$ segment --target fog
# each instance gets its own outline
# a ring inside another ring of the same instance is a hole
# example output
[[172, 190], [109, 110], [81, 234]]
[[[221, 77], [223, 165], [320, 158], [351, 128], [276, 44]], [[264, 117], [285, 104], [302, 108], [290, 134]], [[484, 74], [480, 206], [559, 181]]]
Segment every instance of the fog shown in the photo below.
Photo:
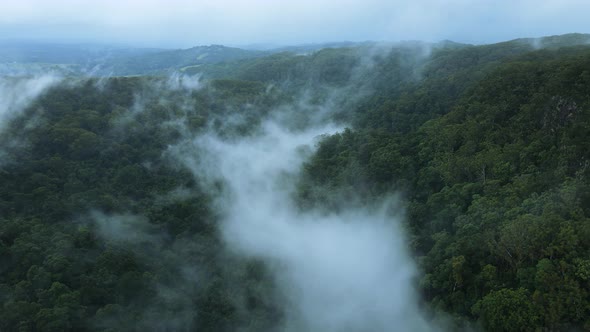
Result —
[[84, 42], [119, 43], [148, 46], [183, 47], [214, 43], [241, 45], [270, 43], [279, 45], [333, 41], [345, 41], [384, 40], [388, 41], [411, 40], [437, 41], [447, 39], [463, 42], [487, 43], [523, 37], [535, 37], [573, 32], [590, 32], [585, 13], [590, 12], [590, 3], [583, 0], [521, 0], [511, 1], [421, 0], [415, 1], [397, 0], [297, 1], [241, 0], [219, 1], [160, 0], [92, 1], [60, 0], [20, 0], [0, 2], [0, 38]]
[[0, 77], [0, 131], [7, 120], [17, 115], [28, 106], [31, 102], [48, 88], [58, 83], [61, 79], [54, 75], [50, 74], [47, 74], [35, 77], [21, 78]]
[[[9, 122], [17, 117], [28, 107], [43, 93], [49, 88], [61, 82], [63, 78], [50, 73], [37, 76], [16, 78], [0, 76], [0, 135], [4, 134]], [[6, 149], [14, 148], [19, 149], [25, 143], [17, 137], [12, 137], [8, 140], [3, 141], [0, 147], [0, 164], [6, 162]], [[32, 118], [27, 121], [27, 126], [31, 126], [35, 125], [35, 119]]]
[[222, 211], [221, 231], [228, 249], [236, 254], [261, 259], [267, 263], [286, 301], [279, 304], [286, 315], [285, 325], [279, 330], [288, 331], [384, 331], [392, 328], [410, 331], [424, 331], [435, 330], [426, 321], [418, 307], [414, 281], [417, 271], [406, 249], [405, 236], [401, 226], [403, 212], [393, 199], [370, 206], [350, 205], [348, 209], [332, 214], [323, 214], [318, 211], [300, 211], [294, 203], [292, 197], [296, 180], [302, 164], [313, 150], [319, 136], [336, 132], [339, 128], [329, 124], [316, 125], [301, 131], [291, 131], [276, 121], [268, 120], [262, 126], [259, 132], [249, 137], [238, 140], [227, 140], [212, 134], [197, 137], [191, 142], [192, 150], [185, 148], [179, 150], [177, 157], [190, 167], [198, 178], [214, 182], [220, 180], [224, 183], [223, 193], [217, 198], [216, 207]]
[[[163, 280], [156, 280], [156, 296], [148, 303], [139, 303], [141, 315], [130, 322], [117, 321], [114, 315], [102, 315], [93, 322], [94, 327], [121, 330], [138, 329], [156, 331], [190, 331], [193, 323], [194, 299], [196, 290], [201, 284], [203, 269], [190, 258], [195, 256], [202, 245], [198, 240], [188, 241], [177, 240], [173, 246], [165, 247], [168, 235], [161, 232], [143, 216], [128, 214], [106, 214], [100, 211], [92, 211], [79, 222], [96, 228], [96, 234], [112, 246], [126, 250], [130, 250], [141, 257], [148, 257], [152, 261], [159, 262], [163, 270], [158, 273]], [[165, 276], [173, 281], [167, 280]]]

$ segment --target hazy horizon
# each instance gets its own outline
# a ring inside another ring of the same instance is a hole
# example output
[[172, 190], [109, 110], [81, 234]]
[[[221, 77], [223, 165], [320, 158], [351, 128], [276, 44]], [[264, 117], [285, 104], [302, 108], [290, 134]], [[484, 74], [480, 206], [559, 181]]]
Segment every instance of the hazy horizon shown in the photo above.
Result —
[[582, 33], [590, 32], [585, 13], [590, 12], [590, 2], [578, 0], [552, 0], [538, 1], [526, 0], [506, 1], [431, 0], [405, 1], [397, 0], [337, 1], [333, 0], [315, 1], [307, 0], [284, 2], [261, 0], [246, 1], [234, 0], [219, 2], [212, 1], [164, 0], [93, 1], [59, 0], [49, 2], [38, 0], [24, 0], [17, 3], [12, 1], [0, 3], [0, 41], [20, 40], [35, 42], [110, 44], [138, 47], [169, 48], [185, 48], [198, 45], [219, 44], [245, 47], [253, 45], [276, 46], [333, 42], [392, 41], [419, 40], [429, 42], [448, 40], [464, 43], [485, 44], [525, 37], [531, 38], [575, 32]]

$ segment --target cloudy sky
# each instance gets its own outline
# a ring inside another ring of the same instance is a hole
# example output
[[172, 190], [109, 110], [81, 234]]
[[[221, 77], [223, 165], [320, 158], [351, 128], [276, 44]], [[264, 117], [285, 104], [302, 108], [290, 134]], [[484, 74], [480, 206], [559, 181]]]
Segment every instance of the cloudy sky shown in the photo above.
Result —
[[314, 43], [327, 41], [398, 40], [419, 40], [434, 41], [448, 39], [461, 42], [486, 43], [524, 37], [534, 37], [572, 32], [590, 32], [590, 0], [290, 0], [0, 0], [0, 39], [19, 39], [79, 42], [121, 43], [145, 46], [184, 47], [215, 43], [233, 45]]

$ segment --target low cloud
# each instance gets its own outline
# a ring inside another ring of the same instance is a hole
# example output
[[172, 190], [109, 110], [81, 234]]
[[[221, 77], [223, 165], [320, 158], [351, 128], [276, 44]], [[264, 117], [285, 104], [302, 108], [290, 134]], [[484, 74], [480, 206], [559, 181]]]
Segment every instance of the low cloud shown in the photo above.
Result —
[[0, 77], [0, 129], [5, 126], [5, 121], [9, 120], [13, 117], [17, 115], [33, 102], [39, 96], [49, 88], [55, 85], [61, 81], [60, 77], [50, 74], [46, 74], [41, 76], [24, 78], [6, 77]]
[[[46, 74], [44, 75], [29, 77], [8, 77], [0, 76], [0, 135], [4, 135], [10, 121], [16, 118], [40, 96], [48, 89], [62, 82], [62, 78], [52, 74]], [[7, 150], [22, 148], [24, 143], [21, 137], [6, 137], [0, 146], [0, 165], [9, 159], [7, 156]], [[37, 119], [34, 117], [30, 117], [25, 124], [25, 129], [35, 125]]]
[[[159, 227], [150, 223], [145, 216], [130, 214], [109, 214], [98, 211], [93, 211], [84, 219], [87, 225], [96, 229], [96, 234], [109, 246], [131, 251], [137, 258], [140, 264], [149, 266], [150, 272], [154, 273], [157, 277], [153, 279], [148, 279], [153, 296], [148, 303], [136, 304], [127, 310], [137, 310], [139, 314], [131, 325], [136, 328], [159, 331], [191, 331], [195, 320], [197, 309], [194, 303], [199, 291], [203, 287], [202, 278], [205, 273], [200, 265], [194, 264], [195, 253], [201, 250], [197, 239], [186, 239], [171, 241], [168, 235]], [[130, 323], [117, 320], [118, 311], [110, 313], [108, 309], [98, 315], [94, 323], [97, 327], [120, 329]]]
[[287, 317], [283, 331], [382, 331], [391, 329], [428, 331], [437, 329], [430, 326], [418, 307], [418, 295], [413, 285], [417, 271], [406, 249], [405, 236], [401, 226], [400, 213], [391, 203], [371, 206], [353, 206], [333, 214], [325, 214], [315, 211], [300, 211], [292, 199], [295, 183], [301, 164], [313, 150], [313, 146], [319, 135], [334, 133], [339, 129], [331, 125], [316, 126], [300, 131], [289, 131], [271, 120], [263, 124], [261, 131], [253, 136], [233, 141], [224, 140], [214, 135], [201, 136], [191, 143], [195, 153], [191, 155], [188, 148], [176, 155], [201, 178], [222, 180], [225, 186], [224, 194], [219, 196], [217, 206], [222, 212], [221, 231], [228, 250], [245, 257], [261, 259], [268, 264], [286, 300], [280, 304]]

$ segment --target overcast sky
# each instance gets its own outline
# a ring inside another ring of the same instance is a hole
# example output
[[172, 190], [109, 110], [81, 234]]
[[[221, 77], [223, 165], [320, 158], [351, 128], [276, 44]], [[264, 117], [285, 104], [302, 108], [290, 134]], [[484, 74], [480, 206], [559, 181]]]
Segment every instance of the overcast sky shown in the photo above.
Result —
[[26, 39], [51, 41], [117, 43], [147, 46], [174, 47], [187, 47], [212, 43], [229, 45], [314, 43], [327, 41], [400, 40], [415, 40], [436, 41], [446, 39], [462, 42], [487, 43], [523, 37], [534, 37], [572, 32], [590, 32], [590, 0], [297, 0], [58, 0], [0, 0], [0, 39]]

